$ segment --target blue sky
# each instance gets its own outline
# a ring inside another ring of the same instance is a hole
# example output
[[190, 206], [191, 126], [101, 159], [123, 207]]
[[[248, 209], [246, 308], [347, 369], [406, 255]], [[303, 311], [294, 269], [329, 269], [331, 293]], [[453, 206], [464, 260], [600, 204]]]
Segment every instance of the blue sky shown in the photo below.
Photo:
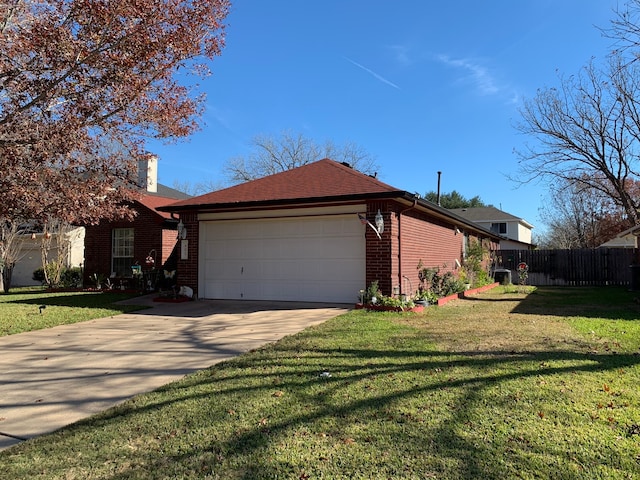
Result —
[[421, 194], [437, 188], [437, 171], [442, 171], [441, 191], [456, 190], [467, 197], [480, 196], [482, 200], [531, 222], [540, 233], [539, 207], [544, 204], [546, 185], [530, 185], [518, 188], [504, 176], [517, 174], [518, 166], [513, 150], [529, 140], [514, 129], [522, 99], [532, 98], [538, 88], [557, 85], [558, 73], [575, 74], [591, 57], [602, 58], [613, 44], [595, 26], [608, 27], [617, 0], [544, 0], [436, 1], [331, 0], [315, 1], [285, 0], [237, 0], [228, 19], [227, 46], [211, 66], [213, 75], [200, 84], [208, 96], [202, 130], [185, 142], [167, 146], [152, 144], [149, 148], [160, 156], [159, 182], [171, 186], [177, 182], [224, 182], [222, 166], [230, 158], [251, 152], [251, 139], [258, 134], [278, 136], [282, 131], [299, 132], [319, 142], [355, 142], [375, 157], [380, 167], [377, 178], [400, 189]]

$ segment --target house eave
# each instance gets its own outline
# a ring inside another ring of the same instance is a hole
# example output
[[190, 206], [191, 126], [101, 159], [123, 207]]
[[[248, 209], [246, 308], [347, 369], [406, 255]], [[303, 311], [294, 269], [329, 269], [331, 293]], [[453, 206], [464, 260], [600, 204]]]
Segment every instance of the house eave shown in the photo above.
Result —
[[385, 199], [397, 198], [400, 192], [379, 192], [381, 193], [369, 194], [346, 195], [329, 197], [316, 197], [292, 199], [284, 199], [266, 200], [243, 202], [232, 202], [209, 204], [181, 205], [169, 205], [158, 208], [159, 210], [169, 212], [183, 212], [196, 211], [206, 213], [210, 212], [229, 211], [255, 210], [271, 208], [295, 206], [309, 206], [338, 204], [361, 203], [368, 200]]
[[387, 200], [394, 200], [409, 207], [413, 205], [440, 220], [444, 220], [499, 242], [501, 237], [490, 231], [433, 203], [421, 198], [415, 194], [404, 191], [389, 191], [384, 192], [326, 197], [319, 197], [292, 199], [283, 199], [242, 202], [233, 202], [209, 204], [179, 205], [169, 205], [157, 208], [158, 210], [175, 213], [196, 211], [200, 213], [235, 212], [281, 208], [311, 207], [318, 206], [329, 206], [341, 204], [358, 204], [366, 201]]
[[453, 213], [449, 210], [409, 192], [405, 192], [402, 199], [407, 206], [414, 205], [418, 208], [441, 220], [445, 220], [469, 231], [477, 233], [496, 241], [500, 241], [502, 237], [487, 229], [471, 221]]

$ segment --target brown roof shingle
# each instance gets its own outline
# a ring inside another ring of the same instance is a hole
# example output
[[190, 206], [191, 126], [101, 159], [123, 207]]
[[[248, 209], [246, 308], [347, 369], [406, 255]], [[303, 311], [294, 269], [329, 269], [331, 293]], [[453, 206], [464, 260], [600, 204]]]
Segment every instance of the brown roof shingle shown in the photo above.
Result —
[[167, 212], [161, 211], [158, 208], [169, 205], [175, 201], [175, 199], [168, 198], [152, 195], [147, 195], [143, 194], [137, 201], [139, 203], [150, 210], [154, 213], [166, 219], [171, 218], [171, 214]]
[[385, 195], [403, 192], [370, 176], [364, 174], [344, 165], [329, 159], [324, 159], [303, 166], [248, 182], [171, 204], [170, 209], [175, 211], [179, 207], [191, 207], [211, 205], [223, 205], [249, 203], [289, 201], [316, 199], [339, 198], [351, 196], [364, 196], [381, 194]]

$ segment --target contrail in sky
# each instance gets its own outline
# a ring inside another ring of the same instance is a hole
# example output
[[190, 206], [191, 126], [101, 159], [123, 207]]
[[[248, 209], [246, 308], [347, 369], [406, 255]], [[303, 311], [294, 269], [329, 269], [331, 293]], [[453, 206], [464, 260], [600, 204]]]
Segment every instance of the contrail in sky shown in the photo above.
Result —
[[364, 66], [354, 61], [347, 57], [344, 57], [346, 60], [368, 73], [378, 80], [399, 90], [400, 90], [400, 87], [375, 72]]

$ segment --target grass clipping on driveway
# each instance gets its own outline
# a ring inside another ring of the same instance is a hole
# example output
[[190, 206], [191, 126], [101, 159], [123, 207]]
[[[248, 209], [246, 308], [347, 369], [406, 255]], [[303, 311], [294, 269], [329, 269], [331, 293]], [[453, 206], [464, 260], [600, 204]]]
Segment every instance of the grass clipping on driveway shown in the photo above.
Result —
[[312, 479], [316, 478], [407, 479], [513, 478], [608, 479], [640, 478], [640, 323], [634, 295], [621, 289], [540, 289], [523, 293], [501, 287], [473, 298], [430, 309], [423, 315], [355, 311], [136, 398], [104, 413], [0, 453], [0, 470], [5, 478], [123, 479], [128, 478]]

